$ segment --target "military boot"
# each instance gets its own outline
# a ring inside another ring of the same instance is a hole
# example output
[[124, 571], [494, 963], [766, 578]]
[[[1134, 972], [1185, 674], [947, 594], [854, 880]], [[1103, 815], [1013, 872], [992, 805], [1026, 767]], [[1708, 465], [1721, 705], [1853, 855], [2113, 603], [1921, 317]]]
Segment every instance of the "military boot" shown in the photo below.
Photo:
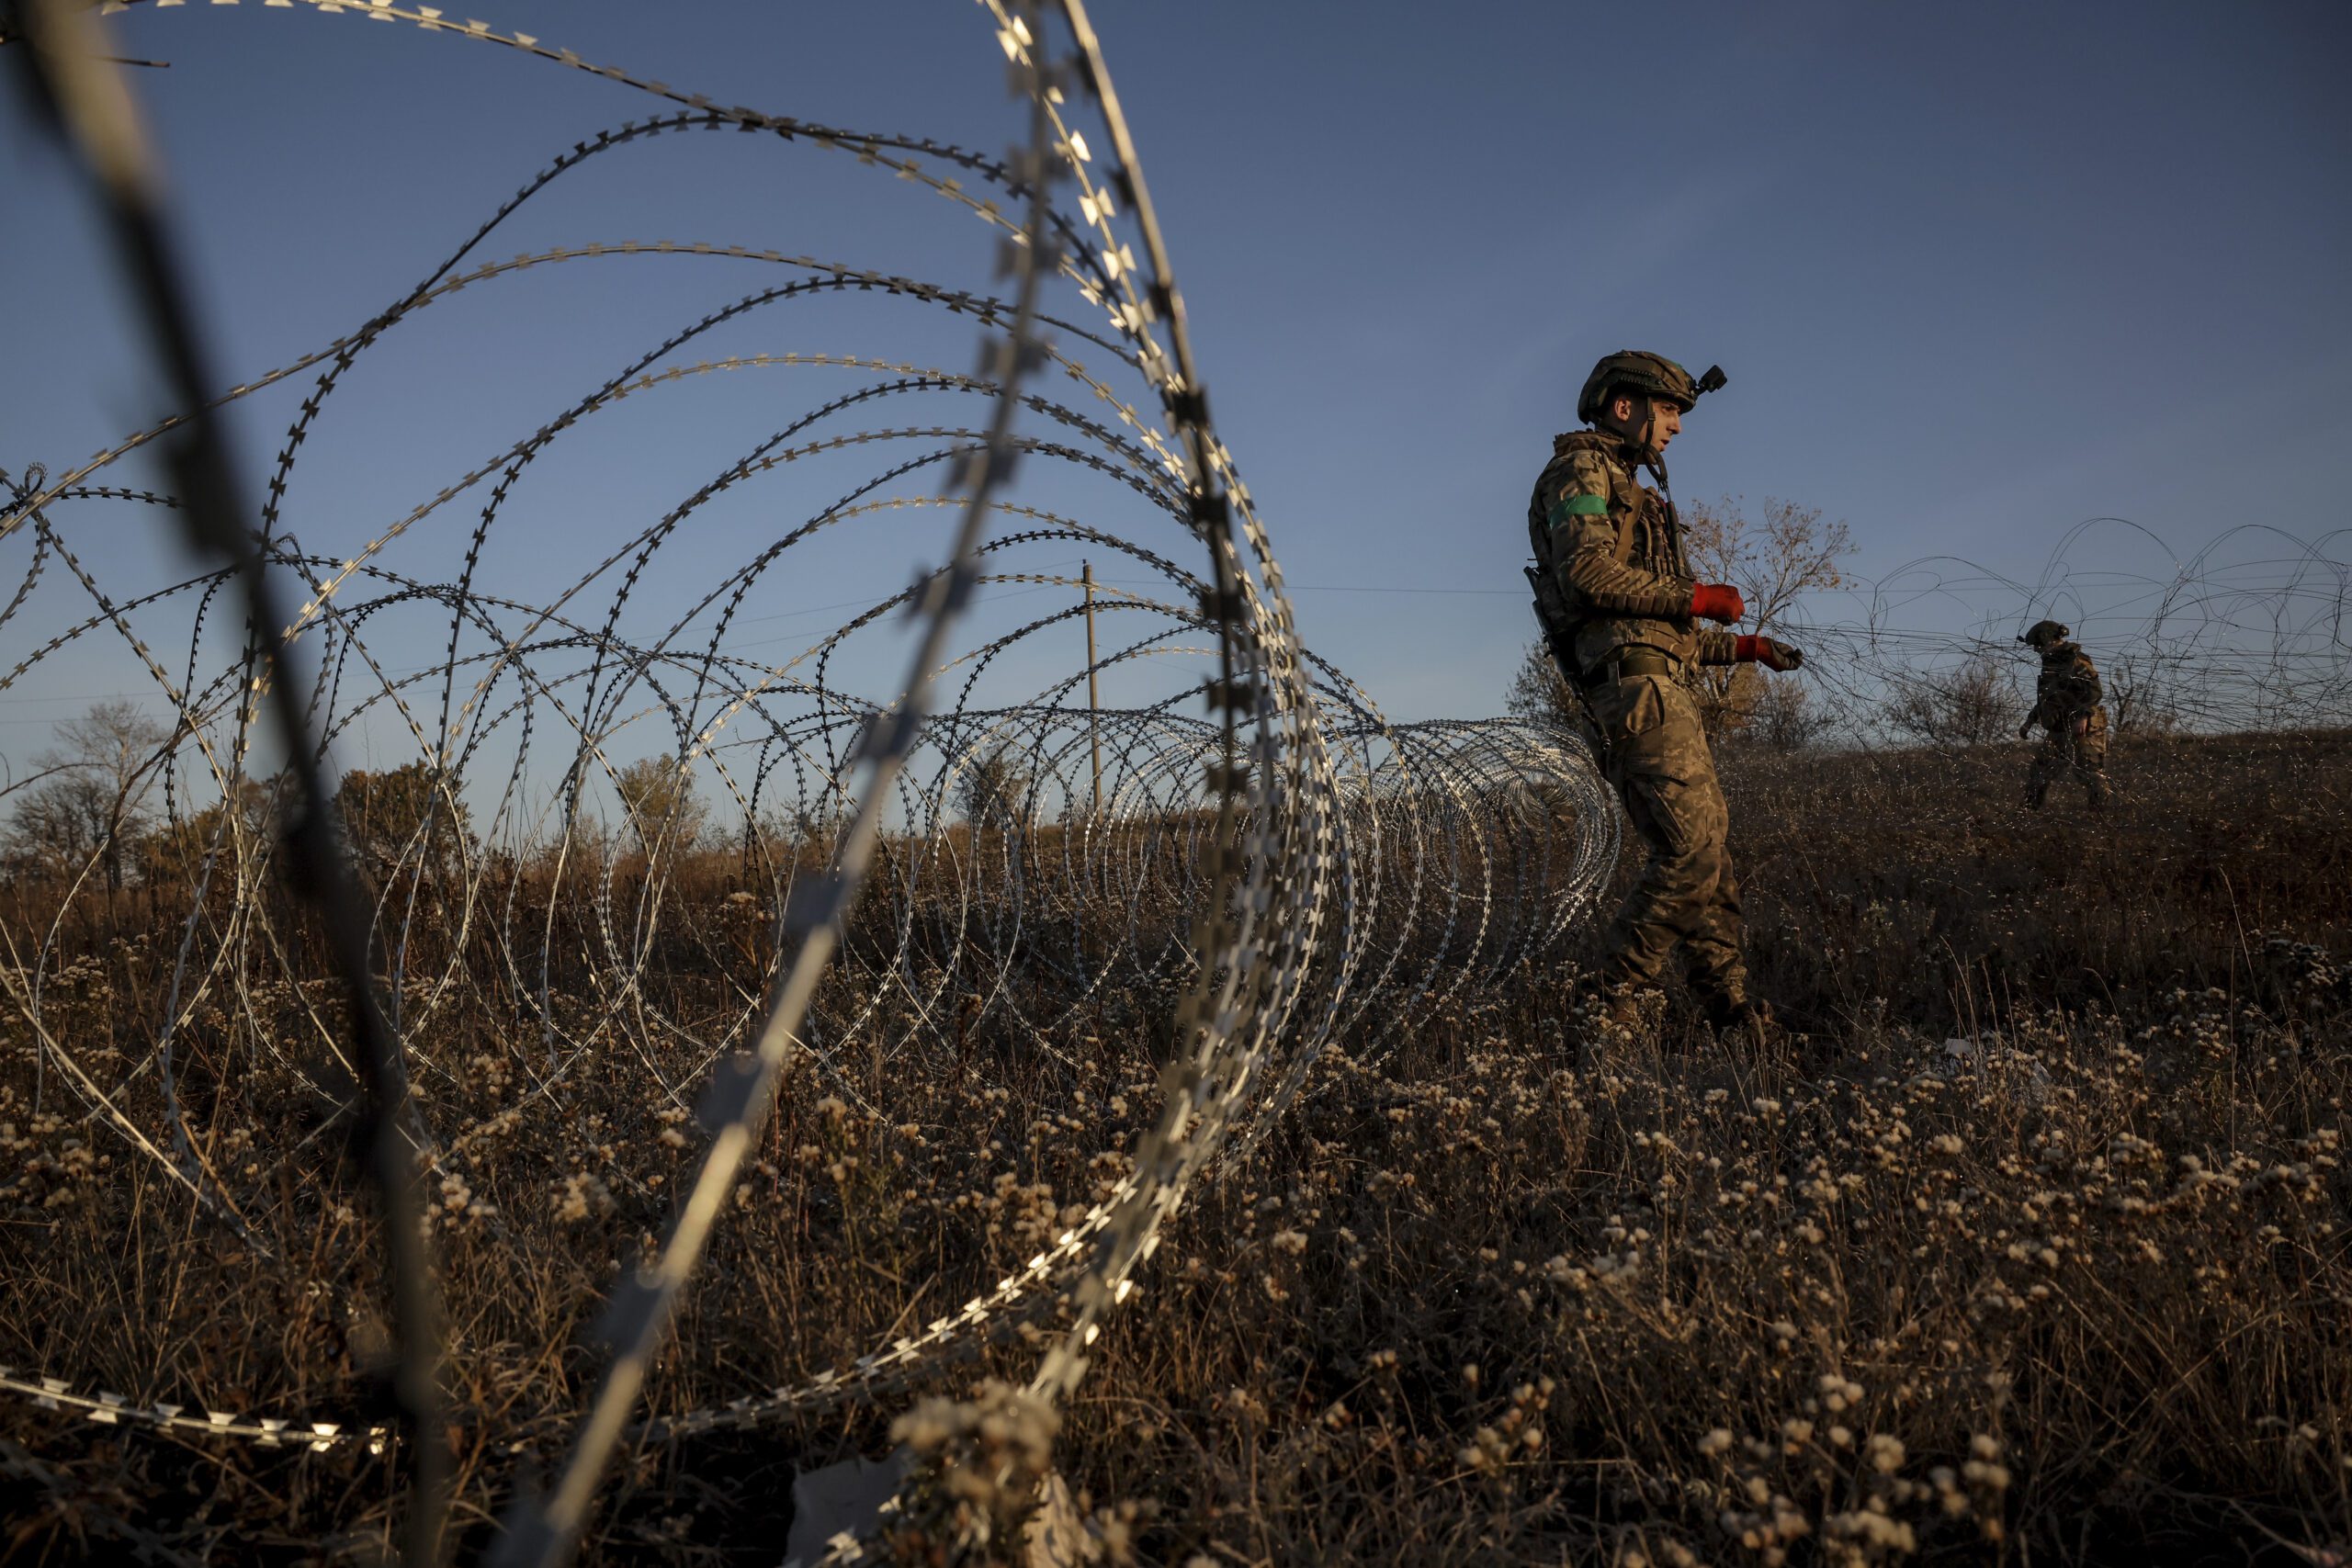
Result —
[[1705, 1007], [1705, 1016], [1719, 1043], [1730, 1048], [1761, 1053], [1787, 1041], [1787, 1032], [1776, 1021], [1770, 1005], [1740, 997], [1713, 998]]
[[1571, 1012], [1571, 1043], [1577, 1047], [1577, 1064], [1588, 1070], [1599, 1070], [1654, 1036], [1663, 1010], [1663, 993], [1627, 985], [1597, 985], [1580, 999]]

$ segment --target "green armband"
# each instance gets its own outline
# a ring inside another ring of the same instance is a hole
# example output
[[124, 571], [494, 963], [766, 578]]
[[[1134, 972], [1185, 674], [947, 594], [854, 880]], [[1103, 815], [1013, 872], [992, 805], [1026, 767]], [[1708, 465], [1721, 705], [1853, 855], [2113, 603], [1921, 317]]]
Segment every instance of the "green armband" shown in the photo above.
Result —
[[1597, 495], [1575, 495], [1563, 497], [1551, 507], [1547, 515], [1547, 523], [1554, 527], [1571, 516], [1605, 516], [1608, 511], [1608, 498]]

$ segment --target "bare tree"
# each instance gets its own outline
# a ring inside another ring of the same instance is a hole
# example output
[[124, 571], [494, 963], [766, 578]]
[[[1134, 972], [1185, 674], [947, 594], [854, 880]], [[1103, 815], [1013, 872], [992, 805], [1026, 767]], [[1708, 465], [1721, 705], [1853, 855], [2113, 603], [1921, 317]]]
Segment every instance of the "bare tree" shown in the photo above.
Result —
[[[1680, 508], [1686, 552], [1699, 579], [1736, 585], [1747, 606], [1747, 628], [1762, 634], [1784, 629], [1786, 617], [1803, 593], [1842, 585], [1840, 560], [1853, 547], [1849, 529], [1844, 522], [1824, 523], [1821, 511], [1768, 496], [1758, 518], [1749, 518], [1741, 497], [1726, 497], [1713, 503], [1695, 502]], [[1789, 685], [1787, 679], [1765, 680], [1752, 665], [1702, 666], [1692, 682], [1704, 727], [1711, 737], [1730, 735], [1749, 726], [1767, 690]], [[1796, 709], [1783, 694], [1773, 699], [1783, 736]]]
[[7, 859], [19, 874], [63, 874], [88, 863], [105, 840], [109, 804], [102, 783], [79, 773], [52, 773], [22, 788], [4, 834]]
[[1571, 689], [1544, 642], [1540, 639], [1530, 644], [1504, 694], [1507, 712], [1533, 722], [1555, 724], [1576, 728], [1588, 723], [1577, 694]]
[[1761, 682], [1738, 734], [1743, 740], [1775, 751], [1792, 751], [1816, 745], [1831, 727], [1830, 716], [1813, 703], [1806, 684], [1782, 678]]
[[1957, 670], [1941, 673], [1915, 671], [1894, 677], [1894, 694], [1884, 710], [1885, 722], [1897, 733], [1928, 745], [1952, 748], [1993, 743], [2012, 739], [2027, 705], [2017, 687], [2009, 662], [1988, 649], [1973, 654]]
[[96, 703], [81, 716], [60, 723], [53, 733], [57, 745], [35, 757], [35, 766], [50, 776], [28, 789], [6, 829], [7, 846], [13, 856], [62, 870], [100, 859], [109, 893], [122, 888], [132, 863], [131, 852], [146, 823], [144, 802], [153, 787], [155, 767], [173, 731], [127, 700]]
[[2175, 699], [2179, 687], [2156, 653], [2125, 654], [2106, 664], [2104, 674], [2104, 696], [2115, 730], [2123, 733], [2176, 734], [2183, 720]]

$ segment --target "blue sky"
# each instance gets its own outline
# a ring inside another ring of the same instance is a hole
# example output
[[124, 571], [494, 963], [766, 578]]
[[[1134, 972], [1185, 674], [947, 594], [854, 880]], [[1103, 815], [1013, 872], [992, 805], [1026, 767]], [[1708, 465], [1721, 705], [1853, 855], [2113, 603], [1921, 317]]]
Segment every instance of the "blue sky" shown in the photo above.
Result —
[[[1786, 496], [1849, 523], [1865, 575], [1946, 555], [2032, 581], [2065, 533], [2087, 518], [2127, 517], [2185, 557], [2233, 524], [2267, 521], [2311, 538], [2341, 525], [2352, 477], [2352, 215], [2341, 194], [2352, 156], [2352, 21], [2340, 5], [1279, 6], [1103, 0], [1093, 12], [1168, 234], [1216, 414], [1293, 582], [1306, 637], [1402, 718], [1491, 713], [1529, 633], [1518, 581], [1527, 490], [1595, 356], [1628, 345], [1727, 368], [1730, 388], [1700, 407], [1672, 455], [1683, 498]], [[650, 108], [639, 94], [502, 50], [248, 3], [137, 10], [112, 22], [125, 53], [173, 62], [136, 76], [174, 174], [223, 375], [238, 381], [344, 333], [401, 292], [560, 147]], [[506, 443], [662, 333], [764, 281], [740, 265], [611, 267], [548, 272], [386, 350], [288, 505], [306, 539], [340, 548]], [[732, 104], [999, 149], [1015, 129], [981, 11], [961, 0], [822, 5], [480, 0], [486, 19]], [[492, 249], [662, 236], [805, 250], [975, 286], [988, 277], [986, 233], [942, 202], [885, 199], [855, 171], [715, 139], [671, 140], [582, 174]], [[64, 466], [158, 412], [85, 205], [17, 114], [0, 150], [0, 285], [16, 306], [0, 408], [0, 467]], [[548, 578], [642, 525], [772, 423], [733, 386], [684, 389], [548, 469], [504, 543], [514, 582]], [[0, 714], [0, 751], [21, 752], [82, 696], [137, 681], [117, 655], [96, 655], [25, 682]], [[775, 615], [899, 581], [945, 530], [940, 518], [895, 561], [876, 534], [749, 609]], [[971, 348], [876, 311], [830, 318], [788, 344], [751, 333], [725, 346], [902, 351], [966, 369]], [[174, 563], [148, 518], [107, 513], [102, 577], [160, 580]], [[241, 419], [257, 475], [292, 409], [282, 398]], [[729, 564], [763, 524], [750, 509], [718, 525]], [[2075, 547], [2161, 556], [2116, 529]], [[452, 558], [439, 536], [406, 558], [420, 574]], [[691, 591], [694, 558], [649, 597]], [[39, 615], [0, 633], [14, 660]]]

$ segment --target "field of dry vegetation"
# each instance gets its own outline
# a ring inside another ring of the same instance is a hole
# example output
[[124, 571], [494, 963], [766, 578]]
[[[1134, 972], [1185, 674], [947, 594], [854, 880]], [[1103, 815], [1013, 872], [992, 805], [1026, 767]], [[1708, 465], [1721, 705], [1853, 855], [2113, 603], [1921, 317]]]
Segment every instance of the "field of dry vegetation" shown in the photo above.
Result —
[[[910, 1440], [946, 1466], [933, 1504], [1015, 1516], [1049, 1464], [1096, 1519], [1091, 1551], [1137, 1562], [2341, 1562], [2352, 1537], [2352, 1193], [2342, 1141], [2352, 1077], [2352, 736], [2123, 740], [2111, 763], [2119, 801], [2099, 819], [2063, 790], [2040, 817], [2018, 806], [2024, 750], [1726, 759], [1758, 987], [1804, 1034], [1770, 1055], [1727, 1055], [1676, 1009], [1656, 1040], [1597, 1042], [1567, 1013], [1565, 964], [1458, 1001], [1374, 1062], [1337, 1043], [1297, 1106], [1250, 1156], [1199, 1188], [1103, 1340], [1077, 1402], [1053, 1416], [998, 1392], [979, 1408], [918, 1403], [1029, 1377], [1051, 1314], [883, 1401], [645, 1446], [616, 1484], [587, 1550], [593, 1562], [777, 1562], [795, 1471]], [[183, 1045], [175, 1079], [208, 1159], [257, 1193], [243, 1236], [73, 1109], [13, 1019], [0, 1052], [0, 1360], [148, 1402], [364, 1421], [380, 1292], [363, 1189], [334, 1160], [319, 1098], [225, 1019]], [[1158, 1095], [1142, 1019], [1165, 998], [1115, 998], [1054, 1058], [1000, 1046], [983, 1018], [956, 1058], [852, 1068], [876, 1117], [799, 1071], [651, 1384], [652, 1413], [674, 1415], [810, 1378], [982, 1292], [1110, 1187]], [[632, 1066], [571, 1085], [560, 1115], [520, 1095], [519, 1046], [458, 1013], [419, 1081], [451, 1151], [433, 1180], [455, 1389], [461, 1562], [479, 1555], [508, 1487], [553, 1458], [598, 1363], [583, 1337], [617, 1264], [647, 1247], [700, 1143], [687, 1111]], [[368, 1561], [379, 1552], [398, 1477], [361, 1449], [311, 1454], [93, 1424], [11, 1399], [0, 1433], [0, 1562], [36, 1564], [143, 1549], [161, 1560]], [[44, 1004], [51, 1026], [135, 1056], [168, 955], [166, 912], [128, 892]], [[663, 976], [673, 1017], [735, 1002], [724, 940]], [[906, 1562], [946, 1560], [920, 1506], [888, 1550]], [[305, 997], [253, 999], [295, 1037]]]

